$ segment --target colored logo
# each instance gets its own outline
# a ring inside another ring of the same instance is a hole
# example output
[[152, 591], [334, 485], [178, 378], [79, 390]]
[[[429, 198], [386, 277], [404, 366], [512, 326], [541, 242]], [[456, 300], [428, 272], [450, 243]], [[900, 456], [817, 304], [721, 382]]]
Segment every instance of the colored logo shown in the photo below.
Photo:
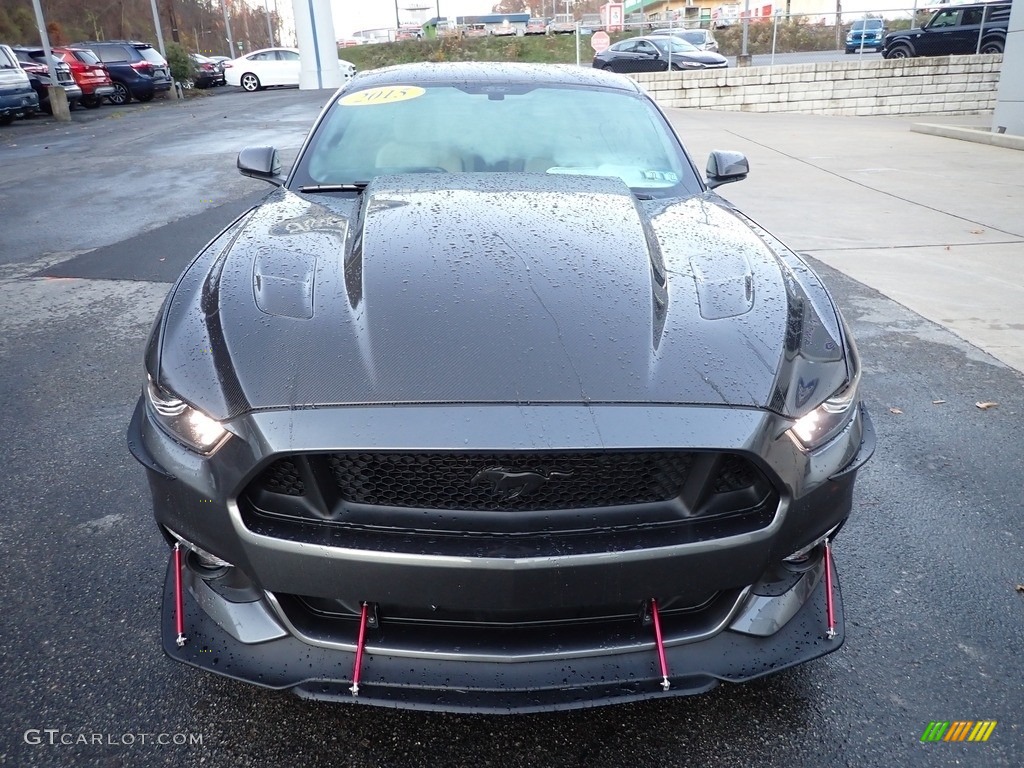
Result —
[[998, 721], [931, 721], [920, 738], [921, 743], [942, 741], [953, 742], [983, 742], [988, 740]]

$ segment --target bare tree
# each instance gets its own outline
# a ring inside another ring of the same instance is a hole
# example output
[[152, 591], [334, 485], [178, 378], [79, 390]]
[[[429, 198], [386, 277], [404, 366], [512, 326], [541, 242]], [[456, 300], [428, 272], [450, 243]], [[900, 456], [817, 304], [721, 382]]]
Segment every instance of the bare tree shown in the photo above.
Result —
[[492, 6], [492, 13], [504, 14], [508, 14], [529, 12], [527, 4], [524, 0], [501, 0]]

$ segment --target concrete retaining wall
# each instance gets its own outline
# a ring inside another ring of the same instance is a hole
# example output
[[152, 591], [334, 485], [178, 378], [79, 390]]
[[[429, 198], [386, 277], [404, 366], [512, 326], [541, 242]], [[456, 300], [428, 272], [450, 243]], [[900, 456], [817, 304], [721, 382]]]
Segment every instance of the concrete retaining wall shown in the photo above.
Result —
[[661, 106], [759, 112], [789, 112], [850, 115], [940, 114], [958, 115], [990, 112], [994, 109], [1002, 54], [887, 60], [865, 54], [847, 61], [743, 68], [696, 72], [650, 73], [632, 75]]

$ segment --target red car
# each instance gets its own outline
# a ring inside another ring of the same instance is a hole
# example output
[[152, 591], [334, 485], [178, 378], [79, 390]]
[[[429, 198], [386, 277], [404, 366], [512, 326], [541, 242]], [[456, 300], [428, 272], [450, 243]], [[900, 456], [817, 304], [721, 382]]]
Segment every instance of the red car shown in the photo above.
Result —
[[115, 88], [105, 66], [92, 51], [82, 48], [72, 48], [56, 47], [52, 49], [55, 56], [67, 63], [71, 68], [74, 79], [81, 89], [83, 94], [79, 103], [88, 108], [95, 108], [99, 106], [104, 98], [115, 93]]

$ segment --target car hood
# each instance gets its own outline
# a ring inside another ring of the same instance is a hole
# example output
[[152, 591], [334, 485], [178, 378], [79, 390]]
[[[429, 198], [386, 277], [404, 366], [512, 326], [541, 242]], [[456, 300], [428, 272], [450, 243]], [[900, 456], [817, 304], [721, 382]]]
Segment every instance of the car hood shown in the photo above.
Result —
[[533, 174], [436, 174], [377, 177], [358, 198], [277, 191], [228, 229], [197, 258], [170, 293], [146, 360], [163, 385], [217, 418], [225, 420], [252, 409], [308, 407], [333, 404], [448, 403], [666, 403], [764, 407], [795, 414], [831, 395], [845, 380], [841, 331], [830, 299], [803, 263], [712, 195], [639, 202], [619, 179]]
[[674, 52], [671, 58], [682, 60], [695, 61], [707, 65], [721, 64], [726, 61], [725, 57], [718, 53], [708, 50], [699, 50], [701, 51]]

